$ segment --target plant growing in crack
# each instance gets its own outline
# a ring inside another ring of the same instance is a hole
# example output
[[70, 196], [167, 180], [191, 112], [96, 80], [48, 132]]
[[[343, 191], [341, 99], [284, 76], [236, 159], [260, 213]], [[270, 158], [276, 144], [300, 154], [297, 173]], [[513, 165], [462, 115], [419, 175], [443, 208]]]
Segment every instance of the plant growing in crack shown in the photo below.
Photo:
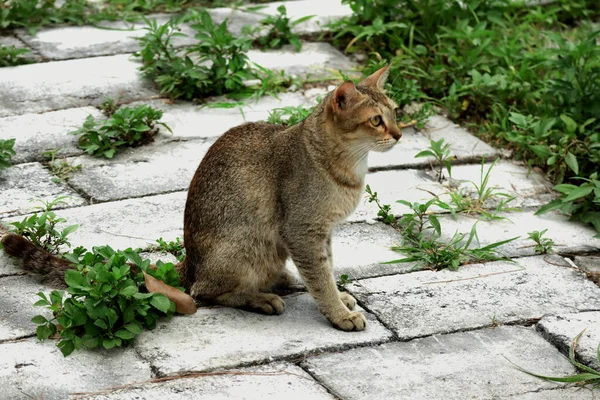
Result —
[[528, 233], [528, 237], [535, 242], [534, 249], [535, 254], [545, 254], [552, 253], [556, 244], [551, 238], [546, 238], [542, 236], [549, 230], [545, 229], [541, 231], [534, 230], [534, 231]]
[[443, 172], [444, 166], [448, 172], [448, 176], [451, 177], [451, 161], [456, 158], [450, 154], [450, 144], [444, 142], [443, 138], [437, 141], [431, 140], [429, 148], [420, 152], [414, 156], [415, 158], [432, 157], [435, 161], [430, 165], [433, 170], [433, 164], [437, 164], [437, 181], [442, 182], [445, 178]]
[[47, 160], [45, 164], [48, 168], [51, 174], [55, 176], [52, 180], [53, 182], [58, 183], [62, 181], [68, 181], [72, 177], [73, 173], [79, 170], [82, 168], [81, 164], [74, 165], [74, 161], [67, 161], [67, 158], [65, 157], [61, 159], [56, 159], [56, 154], [60, 149], [54, 149], [52, 150], [48, 150], [42, 153]]
[[10, 162], [12, 158], [16, 153], [14, 150], [14, 146], [16, 139], [12, 138], [13, 139], [0, 139], [0, 171], [7, 168], [11, 166]]

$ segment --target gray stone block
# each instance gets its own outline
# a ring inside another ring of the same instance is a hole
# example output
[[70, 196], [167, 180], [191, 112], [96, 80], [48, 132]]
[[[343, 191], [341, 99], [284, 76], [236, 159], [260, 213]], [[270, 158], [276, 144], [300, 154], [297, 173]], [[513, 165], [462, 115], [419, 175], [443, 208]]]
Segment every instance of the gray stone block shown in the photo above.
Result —
[[597, 275], [600, 279], [600, 256], [576, 256], [574, 259], [574, 264], [589, 274]]
[[555, 345], [567, 356], [569, 355], [569, 349], [575, 337], [580, 333], [584, 331], [576, 348], [575, 353], [577, 361], [581, 362], [595, 369], [600, 371], [600, 360], [598, 355], [600, 343], [600, 311], [573, 314], [563, 314], [556, 316], [546, 316], [539, 321], [536, 327], [542, 334], [545, 338]]
[[387, 399], [413, 399], [417, 400], [434, 399], [495, 399], [513, 395], [517, 398], [526, 393], [556, 388], [556, 384], [544, 381], [519, 371], [510, 362], [540, 374], [553, 375], [564, 375], [574, 373], [575, 369], [548, 343], [530, 328], [516, 327], [500, 327], [445, 335], [437, 335], [404, 343], [388, 343], [377, 346], [351, 350], [343, 353], [323, 355], [307, 359], [302, 365], [336, 395], [347, 400], [368, 398]]
[[555, 265], [565, 261], [556, 257], [530, 257], [515, 259], [513, 263], [503, 261], [462, 266], [458, 271], [443, 270], [438, 272], [429, 271], [360, 280], [345, 287], [374, 313], [403, 340], [434, 334], [446, 333], [489, 326], [495, 323], [505, 323], [520, 322], [540, 318], [546, 314], [558, 314], [600, 309], [600, 289], [575, 270]]
[[[51, 291], [51, 289], [37, 282], [34, 278], [25, 276], [0, 277], [0, 342], [25, 336], [34, 334], [36, 329], [36, 325], [30, 321], [35, 315], [42, 315], [47, 318], [51, 318], [51, 312], [42, 307], [34, 307], [33, 304], [40, 299], [36, 294], [41, 291], [47, 294]], [[1, 258], [7, 258], [4, 254]]]
[[36, 338], [23, 341], [0, 344], [0, 384], [3, 388], [0, 396], [4, 399], [22, 399], [41, 398], [49, 400], [70, 398], [69, 393], [96, 391], [137, 381], [147, 380], [151, 378], [150, 367], [131, 349], [121, 349], [89, 351], [76, 351], [66, 358], [62, 354], [56, 345], [56, 341], [50, 340], [39, 344]]
[[[41, 29], [33, 36], [29, 35], [25, 30], [17, 31], [18, 36], [30, 46], [46, 58], [52, 60], [60, 60], [102, 56], [129, 53], [133, 53], [141, 48], [135, 38], [144, 36], [148, 31], [144, 29], [147, 25], [143, 22], [132, 23], [120, 22], [103, 22], [102, 27], [88, 26], [66, 26]], [[171, 41], [177, 47], [190, 45], [198, 41], [193, 36], [195, 32], [187, 25], [181, 24], [181, 31], [189, 36], [185, 37], [176, 37]], [[150, 19], [154, 19], [160, 24], [166, 23], [171, 15], [156, 14], [147, 16]]]
[[524, 393], [506, 397], [499, 397], [502, 399], [527, 400], [585, 400], [590, 399], [592, 394], [588, 390], [588, 388], [582, 388], [567, 387], [563, 388], [559, 388], [547, 390], [542, 390], [535, 392]]
[[142, 79], [137, 69], [141, 64], [131, 60], [129, 54], [76, 60], [61, 61], [21, 66], [4, 70], [0, 77], [0, 92], [4, 94], [0, 100], [0, 117], [30, 113], [34, 113], [99, 104], [107, 97], [117, 98], [123, 102], [145, 99], [158, 95], [151, 82]]
[[57, 153], [56, 157], [70, 156], [83, 153], [77, 146], [77, 137], [67, 134], [81, 127], [89, 114], [98, 119], [102, 114], [94, 107], [84, 107], [37, 114], [29, 114], [0, 118], [0, 139], [16, 138], [14, 148], [16, 155], [11, 159], [14, 164], [44, 160], [42, 153], [47, 150], [60, 149]]
[[[556, 244], [554, 251], [561, 254], [596, 251], [600, 248], [600, 239], [593, 237], [595, 233], [593, 227], [574, 221], [570, 221], [568, 216], [555, 212], [551, 212], [536, 216], [531, 210], [522, 212], [502, 213], [498, 215], [508, 219], [496, 220], [489, 221], [483, 220], [477, 221], [477, 232], [481, 246], [516, 237], [520, 238], [498, 248], [501, 253], [510, 257], [515, 257], [533, 255], [535, 243], [526, 235], [531, 231], [549, 229], [543, 237], [553, 239]], [[476, 221], [475, 218], [459, 214], [456, 221], [449, 215], [440, 216], [439, 220], [442, 227], [442, 240], [448, 240], [456, 231], [468, 234]]]
[[26, 45], [20, 40], [16, 37], [10, 36], [4, 36], [0, 38], [0, 46], [14, 47], [18, 49], [27, 49], [31, 51], [22, 55], [21, 54], [21, 58], [25, 58], [30, 60], [33, 62], [40, 62], [44, 60], [38, 53], [34, 51]]
[[[24, 274], [24, 273], [18, 266], [18, 261], [6, 255], [3, 250], [0, 249], [0, 278], [2, 277], [15, 275]], [[0, 232], [0, 238], [2, 235]]]
[[118, 154], [112, 159], [97, 158], [85, 155], [73, 159], [74, 164], [82, 164], [82, 169], [76, 172], [69, 182], [77, 190], [84, 193], [91, 198], [93, 202], [102, 202], [186, 190], [187, 189], [202, 158], [212, 143], [202, 141], [158, 143], [141, 147], [126, 149]]
[[58, 204], [55, 209], [87, 204], [87, 202], [77, 193], [63, 183], [56, 183], [52, 181], [53, 176], [39, 163], [26, 163], [12, 166], [0, 172], [0, 217], [23, 214], [36, 211], [35, 207], [42, 205], [38, 202], [32, 202], [33, 199], [42, 199], [47, 201], [52, 200], [60, 196], [70, 196], [66, 200], [66, 204]]
[[309, 375], [300, 368], [288, 363], [274, 363], [260, 366], [231, 370], [220, 371], [198, 376], [183, 377], [171, 381], [148, 384], [137, 384], [130, 388], [83, 398], [87, 399], [102, 400], [115, 399], [124, 400], [145, 399], [182, 400], [186, 399], [203, 400], [223, 400], [227, 399], [250, 400], [255, 399], [270, 400], [295, 399], [334, 400], [332, 396]]
[[383, 342], [392, 336], [373, 316], [367, 313], [368, 325], [366, 330], [359, 332], [344, 332], [334, 329], [318, 310], [316, 304], [309, 294], [299, 294], [285, 297], [286, 309], [283, 314], [276, 316], [267, 316], [235, 309], [219, 307], [199, 308], [196, 314], [176, 317], [169, 321], [159, 322], [155, 330], [144, 332], [137, 339], [135, 345], [136, 351], [158, 369], [159, 373], [168, 375], [186, 371], [203, 371], [219, 368], [227, 368], [261, 361], [281, 359], [283, 357], [298, 356], [324, 349], [342, 349], [353, 345]]

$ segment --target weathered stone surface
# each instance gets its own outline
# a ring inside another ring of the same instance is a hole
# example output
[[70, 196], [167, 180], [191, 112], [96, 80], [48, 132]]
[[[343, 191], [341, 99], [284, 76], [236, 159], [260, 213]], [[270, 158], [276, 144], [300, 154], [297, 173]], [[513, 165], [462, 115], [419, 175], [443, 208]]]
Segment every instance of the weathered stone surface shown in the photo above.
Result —
[[457, 272], [445, 270], [437, 272], [429, 271], [360, 280], [347, 286], [348, 290], [359, 299], [402, 339], [408, 339], [433, 334], [446, 333], [489, 326], [493, 323], [508, 323], [539, 318], [546, 314], [557, 314], [600, 309], [600, 289], [575, 270], [554, 265], [564, 261], [556, 257], [530, 257], [515, 259], [515, 263], [495, 262], [462, 266]]
[[64, 199], [67, 204], [58, 204], [55, 208], [61, 208], [79, 205], [87, 204], [83, 198], [63, 183], [56, 183], [52, 181], [53, 176], [39, 163], [28, 163], [16, 165], [4, 170], [0, 174], [0, 216], [6, 216], [26, 213], [35, 211], [35, 207], [41, 204], [38, 202], [32, 202], [29, 200], [38, 199], [42, 199], [48, 201], [60, 196], [67, 196], [70, 198]]
[[574, 264], [586, 272], [586, 273], [599, 276], [600, 280], [600, 256], [576, 256], [574, 259]]
[[268, 119], [269, 112], [277, 108], [288, 106], [313, 105], [306, 98], [299, 93], [281, 93], [277, 98], [270, 96], [264, 96], [256, 101], [254, 99], [248, 100], [238, 107], [226, 108], [209, 107], [214, 103], [228, 101], [223, 98], [212, 98], [203, 106], [183, 101], [172, 103], [159, 100], [132, 103], [128, 106], [132, 107], [142, 104], [148, 104], [154, 108], [162, 110], [163, 114], [161, 121], [167, 124], [172, 129], [173, 135], [163, 129], [161, 135], [167, 139], [178, 138], [194, 139], [199, 138], [214, 138], [221, 135], [231, 128], [247, 122], [254, 122]]
[[34, 338], [23, 341], [0, 344], [0, 384], [3, 388], [0, 397], [7, 399], [22, 399], [41, 398], [49, 400], [67, 398], [70, 393], [96, 391], [133, 382], [151, 379], [150, 367], [131, 349], [122, 349], [87, 351], [77, 351], [65, 358], [56, 345], [56, 341], [51, 340], [41, 343]]
[[334, 399], [323, 387], [300, 368], [288, 363], [273, 363], [265, 365], [219, 372], [210, 375], [179, 379], [168, 382], [134, 386], [126, 389], [99, 395], [86, 396], [85, 399], [103, 400], [114, 399], [124, 400], [131, 399], [153, 399], [174, 400], [181, 399], [210, 400], [222, 400], [229, 399], [250, 400], [259, 398], [265, 400], [300, 399], [330, 400]]
[[0, 46], [5, 46], [9, 47], [11, 46], [20, 49], [27, 49], [31, 52], [20, 55], [20, 58], [24, 58], [29, 60], [33, 62], [39, 62], [43, 61], [42, 57], [34, 51], [32, 52], [30, 48], [23, 43], [22, 41], [15, 37], [9, 36], [0, 37]]
[[[595, 231], [590, 226], [574, 221], [569, 221], [568, 216], [553, 212], [535, 216], [533, 211], [522, 211], [524, 212], [502, 213], [498, 215], [509, 219], [487, 221], [483, 220], [477, 221], [477, 231], [481, 246], [482, 246], [520, 236], [520, 238], [498, 248], [501, 253], [510, 257], [534, 255], [534, 242], [528, 238], [528, 232], [536, 230], [540, 231], [548, 229], [543, 237], [553, 239], [556, 244], [553, 251], [564, 254], [600, 250], [600, 239], [594, 237]], [[458, 215], [456, 221], [449, 215], [444, 215], [439, 218], [442, 229], [442, 240], [448, 240], [456, 231], [468, 234], [476, 220], [466, 215]]]
[[598, 350], [600, 343], [600, 312], [587, 312], [575, 314], [563, 314], [556, 316], [546, 316], [539, 321], [536, 327], [542, 334], [545, 338], [555, 345], [564, 353], [568, 356], [570, 347], [575, 337], [585, 329], [575, 350], [577, 360], [597, 370], [600, 370], [600, 361], [598, 358]]
[[542, 390], [535, 392], [524, 393], [506, 397], [499, 397], [503, 399], [528, 400], [585, 400], [590, 399], [591, 393], [586, 388], [564, 387], [566, 388], [559, 387], [551, 390]]
[[[96, 204], [89, 206], [60, 210], [56, 215], [66, 219], [68, 224], [79, 224], [79, 229], [69, 237], [73, 247], [82, 245], [90, 250], [92, 246], [109, 245], [116, 249], [136, 248], [156, 244], [155, 240], [161, 237], [168, 241], [182, 235], [183, 227], [183, 213], [186, 196], [185, 191], [163, 195]], [[22, 217], [13, 217], [2, 222], [22, 219]]]
[[388, 399], [492, 399], [513, 395], [518, 396], [530, 392], [556, 388], [556, 384], [544, 381], [519, 371], [510, 362], [540, 374], [559, 376], [575, 373], [574, 368], [548, 343], [530, 328], [516, 327], [499, 327], [497, 328], [435, 336], [403, 343], [387, 343], [378, 346], [351, 350], [343, 353], [323, 355], [307, 359], [303, 364], [313, 375], [338, 396], [348, 400], [365, 398], [365, 393], [376, 394], [375, 398]]
[[79, 191], [91, 197], [94, 202], [102, 202], [179, 191], [187, 189], [200, 162], [211, 143], [202, 141], [158, 143], [146, 146], [126, 149], [118, 154], [112, 159], [106, 159], [96, 158], [85, 155], [73, 159], [74, 164], [82, 164], [82, 169], [76, 172], [70, 180], [70, 184]]
[[320, 42], [312, 42], [303, 44], [301, 52], [296, 52], [293, 48], [287, 47], [281, 50], [271, 51], [250, 50], [247, 54], [250, 62], [255, 63], [267, 68], [277, 70], [283, 70], [289, 75], [297, 75], [302, 76], [308, 74], [312, 76], [323, 76], [328, 77], [334, 75], [329, 71], [348, 70], [356, 66], [345, 55], [328, 43]]
[[[18, 36], [30, 46], [48, 59], [55, 60], [60, 60], [111, 55], [127, 53], [132, 53], [140, 49], [137, 38], [144, 36], [148, 31], [144, 29], [147, 25], [143, 22], [129, 23], [120, 21], [101, 23], [102, 27], [84, 26], [69, 26], [41, 29], [33, 37], [25, 31], [17, 31]], [[187, 24], [181, 24], [181, 32], [189, 36], [172, 38], [172, 42], [175, 47], [190, 45], [197, 42], [194, 37], [194, 32]], [[170, 15], [157, 14], [148, 16], [149, 19], [155, 19], [161, 25], [169, 21]]]
[[0, 118], [0, 139], [16, 138], [14, 149], [16, 153], [11, 159], [14, 164], [43, 160], [42, 153], [47, 150], [60, 149], [56, 154], [57, 157], [70, 156], [83, 153], [77, 146], [77, 137], [67, 134], [81, 127], [87, 117], [91, 115], [96, 119], [103, 115], [94, 107], [84, 107], [37, 114], [29, 114]]
[[[0, 277], [8, 276], [13, 275], [21, 274], [25, 273], [18, 267], [18, 261], [8, 256], [0, 249]], [[0, 238], [2, 235], [0, 232]]]
[[48, 318], [51, 316], [51, 312], [41, 307], [34, 307], [33, 304], [40, 299], [36, 294], [41, 291], [49, 293], [51, 289], [37, 282], [34, 278], [27, 276], [0, 277], [0, 342], [10, 339], [14, 339], [35, 333], [36, 325], [30, 321], [36, 315], [41, 314]]
[[443, 139], [450, 144], [450, 154], [462, 162], [481, 162], [481, 157], [492, 158], [499, 156], [497, 151], [472, 135], [463, 128], [440, 115], [430, 117], [427, 128], [420, 132], [411, 127], [402, 130], [403, 135], [398, 144], [389, 151], [384, 153], [378, 153], [372, 152], [369, 156], [369, 167], [373, 170], [431, 166], [433, 159], [429, 157], [423, 158], [415, 158], [415, 155], [429, 147], [431, 139], [436, 140]]
[[368, 313], [368, 328], [360, 332], [345, 332], [334, 329], [318, 310], [316, 304], [309, 294], [285, 296], [286, 310], [280, 316], [269, 316], [223, 307], [200, 308], [196, 314], [176, 317], [169, 321], [159, 322], [155, 330], [144, 332], [136, 339], [135, 347], [138, 353], [158, 369], [159, 373], [167, 375], [185, 371], [201, 371], [217, 368], [224, 368], [241, 365], [252, 362], [277, 359], [286, 356], [300, 355], [322, 349], [340, 349], [351, 345], [380, 342], [390, 338], [390, 333]]
[[142, 79], [137, 69], [140, 64], [131, 60], [129, 55], [111, 56], [35, 64], [3, 69], [0, 79], [0, 93], [4, 93], [0, 100], [0, 117], [92, 105], [98, 105], [107, 97], [116, 98], [123, 102], [149, 98], [157, 94], [151, 82]]

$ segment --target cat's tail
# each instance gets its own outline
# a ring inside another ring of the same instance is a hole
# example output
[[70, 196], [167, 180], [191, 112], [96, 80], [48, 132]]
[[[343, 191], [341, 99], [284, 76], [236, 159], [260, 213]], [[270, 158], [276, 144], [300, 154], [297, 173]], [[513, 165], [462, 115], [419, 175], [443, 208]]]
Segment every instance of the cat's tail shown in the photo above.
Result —
[[[64, 278], [65, 271], [77, 268], [74, 264], [66, 260], [56, 256], [41, 248], [22, 236], [12, 233], [6, 233], [0, 240], [6, 254], [17, 258], [21, 260], [21, 266], [25, 271], [42, 276], [42, 282], [51, 286], [58, 288], [67, 288]], [[151, 292], [161, 293], [165, 295], [176, 304], [176, 311], [182, 314], [192, 314], [196, 312], [196, 305], [192, 298], [188, 295], [172, 287], [144, 272], [146, 288]], [[152, 264], [149, 268], [156, 268]]]
[[40, 275], [43, 282], [55, 287], [61, 288], [65, 288], [64, 274], [66, 270], [75, 269], [75, 265], [68, 261], [53, 255], [44, 249], [36, 245], [22, 236], [12, 233], [6, 233], [0, 240], [6, 254], [17, 258], [21, 260], [21, 268], [28, 272]]

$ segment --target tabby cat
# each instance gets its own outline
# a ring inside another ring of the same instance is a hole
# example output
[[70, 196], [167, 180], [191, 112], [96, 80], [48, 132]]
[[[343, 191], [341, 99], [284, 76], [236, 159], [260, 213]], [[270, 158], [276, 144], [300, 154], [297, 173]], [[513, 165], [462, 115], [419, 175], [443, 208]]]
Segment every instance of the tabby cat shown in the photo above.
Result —
[[[356, 303], [348, 293], [338, 291], [334, 278], [331, 245], [332, 229], [354, 211], [362, 196], [367, 168], [367, 156], [370, 151], [387, 152], [399, 141], [401, 133], [396, 123], [396, 104], [385, 95], [383, 87], [388, 74], [386, 66], [358, 83], [347, 81], [328, 94], [311, 115], [302, 122], [290, 127], [261, 122], [244, 124], [229, 130], [213, 144], [201, 162], [190, 185], [184, 215], [184, 242], [187, 257], [177, 267], [187, 292], [197, 300], [269, 314], [281, 314], [285, 305], [281, 297], [268, 291], [276, 285], [286, 285], [291, 279], [284, 266], [289, 256], [294, 261], [309, 292], [326, 318], [337, 328], [348, 331], [365, 329], [366, 320], [361, 312], [352, 311]], [[68, 266], [66, 262], [51, 257], [15, 235], [9, 234], [2, 239], [6, 253], [24, 258], [23, 267], [33, 272], [61, 276]]]

